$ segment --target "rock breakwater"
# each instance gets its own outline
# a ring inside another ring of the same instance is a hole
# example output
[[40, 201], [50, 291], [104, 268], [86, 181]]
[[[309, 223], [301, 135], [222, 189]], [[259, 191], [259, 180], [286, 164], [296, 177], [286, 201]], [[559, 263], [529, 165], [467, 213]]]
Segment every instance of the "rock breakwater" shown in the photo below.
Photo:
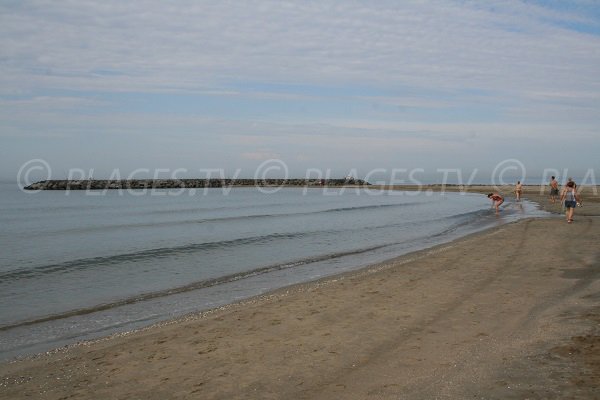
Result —
[[370, 184], [368, 182], [358, 179], [349, 178], [345, 179], [233, 179], [149, 179], [127, 180], [47, 180], [36, 182], [23, 188], [26, 190], [96, 190], [119, 189], [158, 189], [201, 188], [244, 187], [267, 187], [271, 186], [284, 187], [339, 187], [347, 185], [365, 186]]

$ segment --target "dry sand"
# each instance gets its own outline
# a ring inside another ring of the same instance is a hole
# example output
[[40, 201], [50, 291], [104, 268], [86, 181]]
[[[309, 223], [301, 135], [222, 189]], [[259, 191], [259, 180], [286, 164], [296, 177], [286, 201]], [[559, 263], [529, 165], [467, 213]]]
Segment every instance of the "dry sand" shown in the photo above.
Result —
[[[485, 398], [497, 399], [600, 398], [600, 218], [599, 197], [590, 195], [569, 226], [562, 217], [521, 221], [406, 256], [358, 272], [277, 291], [272, 294], [168, 324], [18, 362], [0, 365], [0, 398], [89, 399], [384, 399]], [[546, 204], [546, 196], [537, 197], [536, 190], [525, 194]]]

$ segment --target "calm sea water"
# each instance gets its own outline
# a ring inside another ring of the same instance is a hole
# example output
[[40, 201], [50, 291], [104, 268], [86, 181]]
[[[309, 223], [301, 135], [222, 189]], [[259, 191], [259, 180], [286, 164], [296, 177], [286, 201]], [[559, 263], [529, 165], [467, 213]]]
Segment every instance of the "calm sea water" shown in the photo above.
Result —
[[87, 193], [82, 191], [45, 191], [33, 194], [20, 191], [16, 184], [0, 184], [0, 358], [5, 359], [44, 351], [77, 341], [132, 329], [188, 313], [215, 307], [280, 287], [354, 269], [453, 239], [463, 235], [528, 216], [544, 215], [532, 204], [507, 202], [499, 218], [491, 211], [489, 199], [482, 195], [382, 192], [368, 192], [357, 189], [283, 189], [274, 193], [263, 193], [256, 188], [236, 188], [227, 193], [220, 189], [140, 192], [112, 191]]

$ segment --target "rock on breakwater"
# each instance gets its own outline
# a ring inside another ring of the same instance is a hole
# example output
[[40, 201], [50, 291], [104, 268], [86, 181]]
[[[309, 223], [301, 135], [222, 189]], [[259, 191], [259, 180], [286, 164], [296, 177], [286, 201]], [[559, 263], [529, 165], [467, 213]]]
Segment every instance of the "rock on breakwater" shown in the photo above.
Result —
[[119, 189], [150, 189], [193, 188], [215, 188], [241, 186], [246, 187], [254, 186], [259, 187], [275, 186], [290, 187], [312, 187], [327, 186], [340, 187], [346, 185], [355, 185], [362, 186], [369, 185], [369, 183], [359, 179], [349, 178], [345, 179], [233, 179], [148, 179], [126, 180], [47, 180], [36, 182], [23, 188], [26, 190], [96, 190]]

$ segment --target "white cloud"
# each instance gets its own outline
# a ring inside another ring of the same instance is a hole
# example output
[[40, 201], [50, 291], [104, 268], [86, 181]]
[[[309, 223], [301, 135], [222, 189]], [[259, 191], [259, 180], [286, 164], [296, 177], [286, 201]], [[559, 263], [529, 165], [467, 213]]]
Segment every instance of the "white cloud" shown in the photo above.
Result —
[[260, 150], [251, 152], [243, 152], [240, 157], [247, 160], [260, 161], [275, 159], [280, 159], [281, 155], [269, 149]]
[[53, 4], [25, 2], [15, 9], [4, 6], [0, 39], [3, 56], [4, 87], [8, 89], [18, 86], [59, 88], [68, 87], [92, 90], [134, 90], [211, 89], [228, 80], [242, 80], [347, 84], [357, 81], [381, 85], [406, 85], [431, 88], [479, 87], [494, 90], [542, 90], [548, 86], [560, 91], [577, 89], [585, 92], [600, 85], [597, 75], [599, 38], [564, 30], [548, 23], [547, 19], [582, 19], [515, 2], [476, 3], [428, 2], [280, 2], [258, 1], [181, 2], [169, 4], [162, 2], [81, 2]]
[[[331, 146], [339, 146], [352, 158], [360, 158], [365, 150], [383, 153], [445, 148], [460, 151], [474, 146], [495, 155], [494, 143], [525, 139], [530, 142], [569, 137], [591, 144], [600, 131], [600, 36], [565, 29], [567, 25], [585, 24], [598, 28], [600, 22], [580, 11], [585, 2], [573, 3], [572, 10], [555, 10], [517, 1], [456, 2], [450, 1], [233, 1], [92, 1], [52, 2], [23, 0], [0, 5], [0, 138], [73, 138], [71, 152], [91, 138], [108, 143], [119, 138], [155, 140], [168, 135], [182, 147], [191, 145], [220, 154], [231, 146], [241, 158], [259, 160], [292, 154], [298, 162], [327, 156]], [[239, 116], [233, 108], [228, 115], [204, 113], [182, 115], [117, 108], [122, 92], [194, 95], [221, 101], [240, 99], [270, 107], [268, 112]], [[279, 104], [324, 106], [344, 102], [351, 104], [347, 111], [327, 116], [327, 112], [276, 111]], [[29, 143], [12, 145], [11, 153], [25, 152]], [[484, 106], [493, 116], [482, 122], [478, 113]], [[114, 96], [113, 103], [96, 98], [100, 92]], [[548, 143], [545, 152], [560, 151], [560, 145]], [[298, 149], [286, 154], [285, 143], [294, 143]], [[331, 95], [327, 89], [354, 88]]]

